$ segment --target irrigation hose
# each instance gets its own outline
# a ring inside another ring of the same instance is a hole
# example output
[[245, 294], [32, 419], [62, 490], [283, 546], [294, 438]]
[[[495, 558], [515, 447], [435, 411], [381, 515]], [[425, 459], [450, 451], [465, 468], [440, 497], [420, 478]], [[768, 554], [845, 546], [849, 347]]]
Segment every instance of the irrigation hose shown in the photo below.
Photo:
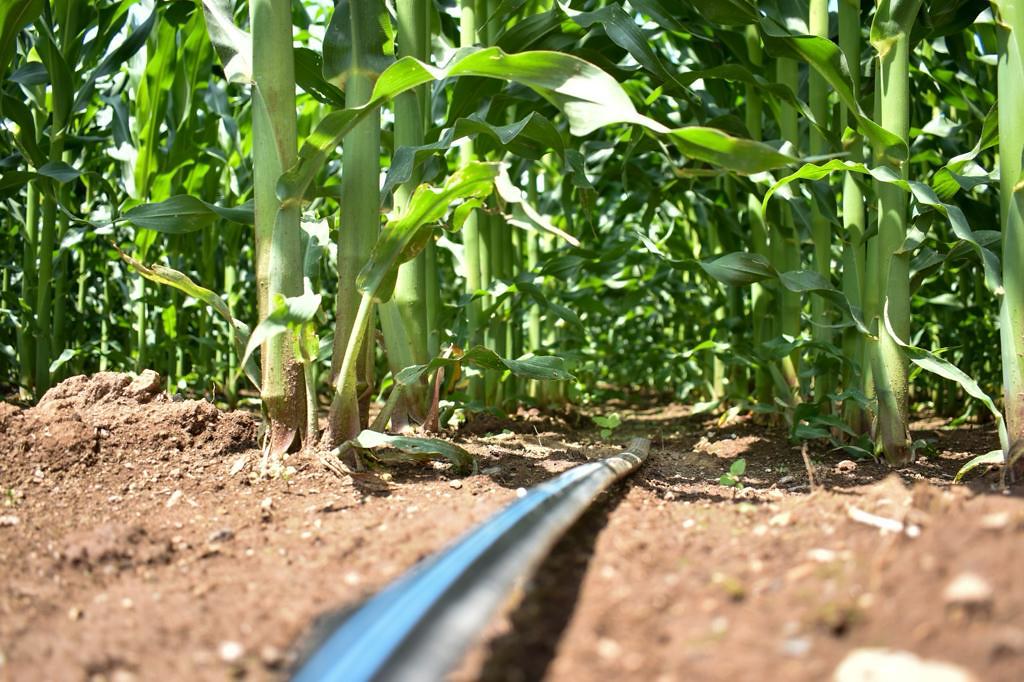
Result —
[[517, 582], [533, 572], [565, 532], [577, 521], [599, 494], [635, 470], [647, 458], [650, 440], [635, 437], [624, 452], [573, 468], [531, 489], [526, 495], [462, 537], [454, 545], [430, 557], [369, 600], [334, 630], [297, 670], [292, 679], [296, 682], [355, 682], [375, 680], [440, 680], [462, 656]]

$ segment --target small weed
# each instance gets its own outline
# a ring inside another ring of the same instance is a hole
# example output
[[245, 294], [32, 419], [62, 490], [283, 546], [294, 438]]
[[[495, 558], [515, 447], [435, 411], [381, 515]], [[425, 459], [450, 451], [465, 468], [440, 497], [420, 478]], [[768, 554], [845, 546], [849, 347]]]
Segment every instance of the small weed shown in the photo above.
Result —
[[728, 471], [720, 477], [719, 482], [721, 485], [738, 489], [743, 489], [742, 478], [746, 470], [746, 460], [743, 458], [739, 458], [732, 463]]
[[612, 413], [606, 416], [597, 416], [593, 417], [594, 423], [601, 428], [600, 434], [602, 438], [606, 440], [610, 438], [614, 432], [622, 423], [621, 416], [617, 413]]

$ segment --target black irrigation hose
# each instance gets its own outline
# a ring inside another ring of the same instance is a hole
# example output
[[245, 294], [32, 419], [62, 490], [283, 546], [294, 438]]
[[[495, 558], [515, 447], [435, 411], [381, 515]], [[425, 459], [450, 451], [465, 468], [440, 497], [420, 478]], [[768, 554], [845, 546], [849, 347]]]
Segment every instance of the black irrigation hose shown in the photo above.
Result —
[[298, 669], [292, 679], [296, 682], [386, 680], [439, 680], [456, 664], [520, 577], [530, 574], [602, 491], [637, 468], [646, 459], [650, 444], [648, 439], [634, 438], [623, 453], [577, 466], [538, 486], [443, 551], [432, 556], [377, 594], [333, 631]]

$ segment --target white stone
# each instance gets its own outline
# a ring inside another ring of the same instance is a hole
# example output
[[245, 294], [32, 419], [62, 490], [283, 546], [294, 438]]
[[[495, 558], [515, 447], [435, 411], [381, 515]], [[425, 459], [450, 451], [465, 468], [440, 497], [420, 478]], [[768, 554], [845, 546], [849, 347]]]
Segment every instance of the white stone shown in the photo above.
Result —
[[833, 673], [833, 682], [978, 682], [977, 678], [968, 671], [949, 663], [922, 659], [910, 652], [879, 648], [861, 648], [853, 651], [846, 656]]
[[219, 657], [226, 663], [234, 663], [241, 659], [245, 652], [243, 645], [236, 641], [229, 640], [221, 642], [218, 648]]
[[974, 608], [987, 608], [991, 606], [994, 594], [991, 585], [982, 577], [974, 573], [966, 572], [958, 575], [947, 585], [943, 593], [943, 598], [947, 605]]

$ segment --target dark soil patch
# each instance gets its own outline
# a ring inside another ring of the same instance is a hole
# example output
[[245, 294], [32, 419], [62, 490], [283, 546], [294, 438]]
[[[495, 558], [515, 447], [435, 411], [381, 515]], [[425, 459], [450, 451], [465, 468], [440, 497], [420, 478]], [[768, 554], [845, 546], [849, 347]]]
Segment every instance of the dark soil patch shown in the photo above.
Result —
[[[247, 413], [222, 413], [204, 401], [174, 401], [161, 392], [153, 376], [100, 375], [68, 379], [32, 409], [0, 406], [0, 680], [271, 679], [282, 677], [316, 617], [353, 605], [514, 498], [516, 490], [616, 448], [589, 431], [530, 414], [457, 440], [480, 458], [480, 475], [458, 480], [445, 465], [391, 468], [389, 490], [370, 495], [326, 473], [303, 455], [292, 455], [285, 477], [259, 481], [249, 475], [256, 458], [257, 420]], [[841, 659], [855, 648], [886, 646], [961, 666], [983, 680], [1017, 680], [1024, 657], [1024, 589], [1016, 576], [1024, 556], [1024, 501], [996, 490], [991, 475], [966, 486], [952, 486], [952, 475], [968, 456], [993, 449], [992, 429], [942, 430], [937, 422], [922, 423], [916, 437], [934, 438], [937, 453], [895, 473], [877, 463], [840, 464], [836, 453], [811, 452], [821, 489], [810, 490], [801, 454], [778, 432], [741, 419], [723, 426], [670, 405], [650, 410], [623, 410], [628, 422], [612, 438], [618, 444], [638, 434], [653, 438], [652, 458], [627, 484], [608, 494], [562, 542], [518, 600], [491, 627], [456, 674], [455, 679], [827, 680]], [[951, 582], [969, 572], [991, 590], [990, 597], [962, 604], [944, 594]], [[851, 518], [851, 508], [910, 525], [915, 533], [886, 533]], [[735, 492], [716, 481], [739, 455], [748, 460], [747, 489]]]

